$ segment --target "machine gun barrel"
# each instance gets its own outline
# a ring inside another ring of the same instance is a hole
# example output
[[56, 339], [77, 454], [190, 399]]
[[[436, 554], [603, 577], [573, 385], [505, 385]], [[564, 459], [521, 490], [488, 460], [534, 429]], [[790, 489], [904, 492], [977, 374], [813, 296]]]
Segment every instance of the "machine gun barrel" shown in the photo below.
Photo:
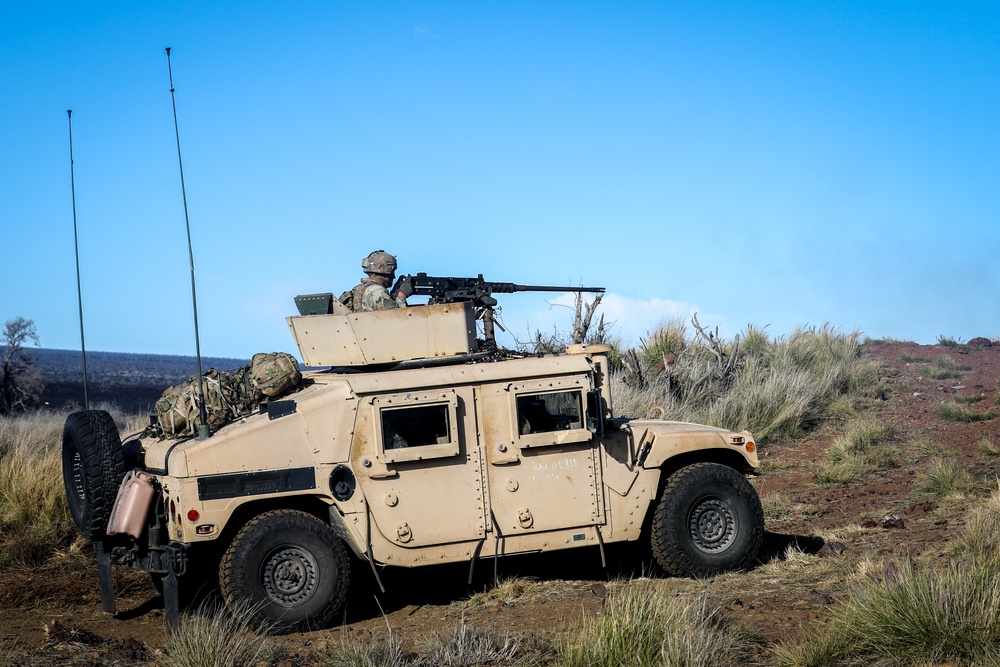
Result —
[[540, 285], [523, 285], [507, 282], [486, 281], [481, 273], [476, 277], [443, 277], [429, 276], [425, 273], [418, 273], [410, 278], [414, 295], [429, 296], [432, 303], [445, 303], [463, 301], [471, 301], [478, 307], [491, 307], [496, 305], [496, 301], [491, 295], [495, 293], [508, 293], [533, 291], [546, 292], [605, 293], [605, 287], [584, 287]]

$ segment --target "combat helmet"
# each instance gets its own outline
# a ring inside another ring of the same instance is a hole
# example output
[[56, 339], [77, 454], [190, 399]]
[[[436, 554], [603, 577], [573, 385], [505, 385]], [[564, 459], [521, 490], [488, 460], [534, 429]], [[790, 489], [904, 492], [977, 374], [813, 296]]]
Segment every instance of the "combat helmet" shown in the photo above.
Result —
[[387, 275], [391, 275], [395, 274], [397, 267], [397, 261], [394, 256], [382, 250], [376, 250], [362, 260], [361, 267], [365, 273], [374, 273]]

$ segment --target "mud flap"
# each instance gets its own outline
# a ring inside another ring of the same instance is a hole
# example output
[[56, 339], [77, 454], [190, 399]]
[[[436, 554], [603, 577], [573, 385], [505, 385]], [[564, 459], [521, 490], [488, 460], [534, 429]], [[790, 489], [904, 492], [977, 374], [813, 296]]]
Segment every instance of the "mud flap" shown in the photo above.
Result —
[[96, 541], [97, 562], [98, 566], [100, 593], [103, 612], [111, 614], [115, 614], [116, 610], [112, 575], [110, 554], [106, 551], [104, 541]]
[[167, 572], [163, 579], [163, 593], [165, 620], [167, 630], [170, 635], [180, 630], [180, 603], [178, 577], [186, 572], [187, 566], [187, 559], [182, 547], [173, 541], [164, 554]]
[[178, 579], [173, 567], [169, 567], [166, 575], [163, 580], [163, 592], [164, 608], [166, 627], [169, 634], [175, 634], [180, 628], [180, 605]]

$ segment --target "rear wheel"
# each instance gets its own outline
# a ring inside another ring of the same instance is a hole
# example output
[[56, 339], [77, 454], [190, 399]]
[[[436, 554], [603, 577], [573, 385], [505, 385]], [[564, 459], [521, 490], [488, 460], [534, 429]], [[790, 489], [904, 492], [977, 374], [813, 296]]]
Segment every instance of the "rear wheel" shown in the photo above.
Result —
[[671, 575], [693, 577], [711, 576], [722, 572], [749, 567], [755, 561], [763, 535], [763, 512], [759, 498], [745, 476], [726, 466], [710, 463], [700, 463], [680, 469], [669, 478], [653, 518], [652, 531], [652, 548], [657, 562]]
[[292, 510], [276, 510], [261, 515], [251, 521], [239, 531], [223, 557], [220, 569], [220, 587], [227, 606], [234, 612], [248, 615], [266, 627], [281, 631], [291, 631], [322, 627], [328, 624], [346, 599], [350, 573], [350, 561], [342, 542], [325, 523], [310, 514]]
[[92, 410], [73, 413], [69, 415], [64, 426], [62, 456], [64, 486], [72, 518], [80, 534], [86, 539], [97, 540], [104, 535], [117, 493], [125, 473], [124, 456], [118, 431], [111, 415], [105, 411]]

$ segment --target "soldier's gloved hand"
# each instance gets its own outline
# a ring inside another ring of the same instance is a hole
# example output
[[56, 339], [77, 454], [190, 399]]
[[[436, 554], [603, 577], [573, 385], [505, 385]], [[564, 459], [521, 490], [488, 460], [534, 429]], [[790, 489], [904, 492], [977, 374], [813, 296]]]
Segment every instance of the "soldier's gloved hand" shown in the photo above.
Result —
[[407, 298], [413, 295], [414, 291], [412, 281], [412, 277], [408, 274], [401, 277], [397, 282], [395, 293], [400, 294]]

